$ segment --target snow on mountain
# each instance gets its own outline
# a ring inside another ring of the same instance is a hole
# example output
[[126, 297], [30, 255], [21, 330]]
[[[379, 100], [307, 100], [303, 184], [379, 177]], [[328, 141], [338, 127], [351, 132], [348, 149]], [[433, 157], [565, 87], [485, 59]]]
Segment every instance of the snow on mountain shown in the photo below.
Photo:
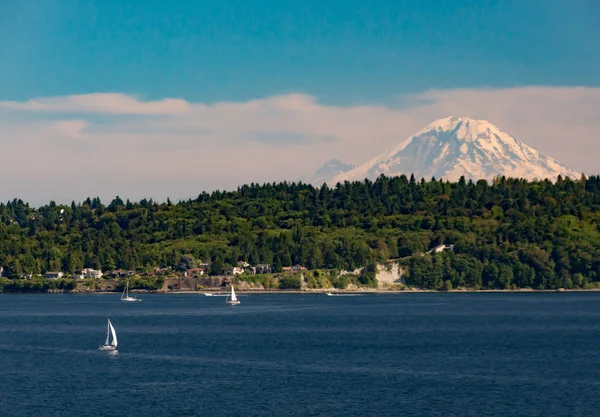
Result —
[[332, 159], [326, 163], [316, 171], [313, 177], [309, 180], [307, 182], [316, 186], [320, 186], [330, 181], [335, 177], [340, 174], [347, 172], [355, 168], [355, 166], [351, 165], [347, 165], [343, 163], [337, 159]]
[[408, 175], [414, 174], [417, 179], [441, 178], [455, 182], [462, 176], [472, 180], [485, 179], [491, 180], [496, 176], [523, 178], [530, 180], [547, 178], [555, 181], [558, 175], [579, 178], [580, 174], [562, 165], [558, 161], [543, 154], [501, 131], [497, 127], [485, 120], [476, 120], [465, 117], [447, 117], [433, 122], [397, 146], [347, 172], [340, 173], [331, 179], [328, 184], [346, 181], [361, 181], [368, 178], [373, 180], [383, 173], [387, 176]]

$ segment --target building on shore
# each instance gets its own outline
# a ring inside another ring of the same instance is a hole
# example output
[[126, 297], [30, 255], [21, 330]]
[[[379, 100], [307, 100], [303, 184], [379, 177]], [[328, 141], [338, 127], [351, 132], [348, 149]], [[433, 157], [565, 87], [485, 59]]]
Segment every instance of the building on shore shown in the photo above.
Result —
[[102, 271], [101, 270], [97, 270], [90, 268], [84, 268], [81, 272], [82, 277], [85, 278], [100, 279], [103, 275]]

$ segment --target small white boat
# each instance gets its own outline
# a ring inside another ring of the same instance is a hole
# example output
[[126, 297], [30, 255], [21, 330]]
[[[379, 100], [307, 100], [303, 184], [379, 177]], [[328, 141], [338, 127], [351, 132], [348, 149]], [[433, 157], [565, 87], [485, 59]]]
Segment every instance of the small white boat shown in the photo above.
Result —
[[129, 293], [129, 280], [127, 280], [126, 286], [121, 296], [121, 301], [128, 302], [141, 302], [142, 300], [137, 298], [136, 296], [130, 296]]
[[[115, 351], [117, 347], [117, 342], [118, 344], [116, 332], [110, 321], [110, 319], [108, 319], [107, 333], [106, 340], [104, 345], [100, 345], [99, 344], [98, 349], [102, 351]], [[112, 341], [110, 340], [112, 335]]]
[[226, 303], [233, 305], [241, 304], [240, 303], [240, 302], [237, 298], [235, 293], [233, 285], [231, 285], [231, 291], [230, 295], [227, 296]]
[[210, 293], [204, 293], [205, 296], [214, 296], [214, 294]]
[[326, 295], [329, 296], [361, 296], [364, 294], [360, 294], [344, 293], [335, 293], [327, 292]]

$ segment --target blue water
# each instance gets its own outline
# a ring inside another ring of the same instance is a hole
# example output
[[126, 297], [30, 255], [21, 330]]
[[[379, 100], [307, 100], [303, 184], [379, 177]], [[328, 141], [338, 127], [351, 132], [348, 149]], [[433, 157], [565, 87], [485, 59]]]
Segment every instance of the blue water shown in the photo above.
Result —
[[[145, 295], [143, 303], [121, 303], [118, 295], [0, 295], [0, 408], [2, 416], [391, 416], [600, 416], [600, 293], [546, 293], [542, 294], [389, 294], [349, 297], [291, 294], [241, 295], [241, 306], [225, 306], [224, 298], [181, 294]], [[95, 350], [104, 340], [108, 316], [114, 324], [119, 338], [118, 357]]]

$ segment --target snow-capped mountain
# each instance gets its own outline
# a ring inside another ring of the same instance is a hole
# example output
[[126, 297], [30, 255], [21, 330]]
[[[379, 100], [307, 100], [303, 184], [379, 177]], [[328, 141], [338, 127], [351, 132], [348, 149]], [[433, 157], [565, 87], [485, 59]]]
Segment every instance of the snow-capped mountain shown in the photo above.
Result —
[[335, 177], [340, 174], [347, 172], [355, 168], [355, 166], [342, 163], [339, 159], [332, 159], [326, 163], [316, 171], [314, 176], [307, 182], [316, 186], [320, 186], [331, 181]]
[[579, 178], [580, 174], [562, 165], [556, 160], [541, 153], [503, 132], [497, 127], [487, 121], [461, 117], [447, 117], [433, 122], [399, 145], [360, 165], [355, 168], [339, 174], [332, 178], [328, 183], [333, 184], [347, 180], [352, 181], [377, 178], [381, 173], [390, 176], [414, 174], [417, 179], [443, 178], [454, 182], [464, 175], [467, 179], [492, 179], [496, 176], [501, 176], [530, 179], [549, 179], [554, 180], [560, 175], [564, 177]]

